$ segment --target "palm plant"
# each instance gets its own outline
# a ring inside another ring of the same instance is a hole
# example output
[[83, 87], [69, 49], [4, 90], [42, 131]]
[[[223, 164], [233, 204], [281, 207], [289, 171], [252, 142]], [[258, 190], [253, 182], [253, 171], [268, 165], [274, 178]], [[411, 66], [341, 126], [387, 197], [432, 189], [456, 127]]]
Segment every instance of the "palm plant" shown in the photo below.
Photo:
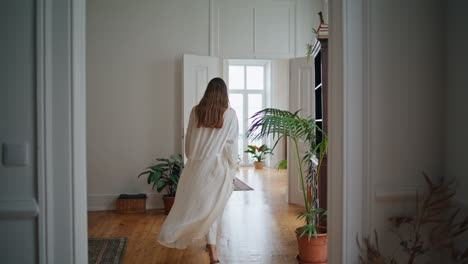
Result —
[[[314, 171], [310, 163], [312, 155], [317, 155], [320, 167], [327, 150], [328, 140], [326, 136], [317, 124], [313, 118], [303, 118], [299, 117], [300, 110], [293, 113], [288, 111], [272, 108], [267, 108], [255, 113], [251, 118], [252, 122], [246, 135], [254, 140], [269, 136], [275, 140], [273, 150], [282, 138], [287, 138], [292, 141], [299, 171], [298, 176], [300, 180], [305, 206], [305, 212], [299, 213], [298, 218], [305, 219], [306, 224], [300, 228], [301, 232], [300, 237], [307, 233], [309, 241], [313, 234], [317, 239], [318, 227], [321, 216], [325, 216], [328, 212], [318, 207], [318, 196], [317, 189], [320, 170]], [[308, 145], [308, 151], [302, 158], [298, 148], [300, 142]], [[306, 185], [307, 180], [311, 185], [312, 198], [310, 202], [307, 198]], [[309, 168], [304, 174], [303, 165], [304, 162], [308, 162]], [[321, 136], [322, 140], [316, 140]]]

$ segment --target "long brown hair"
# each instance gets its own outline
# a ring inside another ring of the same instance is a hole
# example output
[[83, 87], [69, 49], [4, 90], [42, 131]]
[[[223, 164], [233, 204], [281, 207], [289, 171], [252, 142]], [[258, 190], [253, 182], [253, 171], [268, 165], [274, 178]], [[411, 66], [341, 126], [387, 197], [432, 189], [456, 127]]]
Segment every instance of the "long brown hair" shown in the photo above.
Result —
[[198, 120], [197, 125], [198, 128], [202, 127], [213, 128], [222, 128], [224, 119], [223, 117], [226, 110], [228, 108], [229, 102], [227, 87], [223, 79], [219, 78], [213, 78], [208, 84], [205, 92], [203, 97], [195, 108], [195, 112]]

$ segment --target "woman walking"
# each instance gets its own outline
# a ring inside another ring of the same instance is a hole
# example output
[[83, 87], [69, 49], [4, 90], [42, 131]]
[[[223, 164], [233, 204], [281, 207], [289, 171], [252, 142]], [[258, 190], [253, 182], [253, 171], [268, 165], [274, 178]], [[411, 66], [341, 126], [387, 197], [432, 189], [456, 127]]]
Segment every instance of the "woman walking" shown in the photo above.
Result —
[[219, 263], [216, 246], [217, 233], [222, 214], [229, 198], [232, 193], [238, 149], [238, 120], [235, 112], [229, 105], [228, 93], [225, 82], [220, 78], [214, 78], [209, 83], [202, 99], [191, 111], [185, 141], [185, 153], [187, 157], [187, 162], [180, 178], [173, 206], [162, 227], [157, 239], [162, 245], [173, 248], [185, 249], [190, 244], [206, 237], [210, 258], [210, 263]]

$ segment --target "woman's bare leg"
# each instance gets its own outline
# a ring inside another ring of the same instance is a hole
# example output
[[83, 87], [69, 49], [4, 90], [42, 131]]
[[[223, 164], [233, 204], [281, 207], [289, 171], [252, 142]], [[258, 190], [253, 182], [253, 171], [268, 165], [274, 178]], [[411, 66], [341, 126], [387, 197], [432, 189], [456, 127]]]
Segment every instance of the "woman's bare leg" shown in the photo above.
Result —
[[207, 235], [207, 242], [208, 250], [210, 257], [210, 262], [214, 262], [218, 260], [217, 248], [216, 245], [217, 241], [217, 237], [219, 221], [221, 217], [218, 217], [218, 219], [216, 219], [212, 225], [209, 230], [209, 232]]
[[219, 260], [218, 259], [217, 249], [216, 245], [212, 244], [208, 244], [208, 249], [210, 258], [210, 262], [214, 262]]

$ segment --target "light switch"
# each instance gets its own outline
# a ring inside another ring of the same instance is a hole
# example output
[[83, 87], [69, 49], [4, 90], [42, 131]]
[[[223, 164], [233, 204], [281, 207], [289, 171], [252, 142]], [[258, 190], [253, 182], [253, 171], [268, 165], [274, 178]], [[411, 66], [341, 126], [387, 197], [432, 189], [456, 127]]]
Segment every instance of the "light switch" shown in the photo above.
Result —
[[25, 166], [29, 165], [29, 145], [26, 143], [4, 143], [3, 145], [2, 143], [3, 155], [3, 165], [6, 166]]

